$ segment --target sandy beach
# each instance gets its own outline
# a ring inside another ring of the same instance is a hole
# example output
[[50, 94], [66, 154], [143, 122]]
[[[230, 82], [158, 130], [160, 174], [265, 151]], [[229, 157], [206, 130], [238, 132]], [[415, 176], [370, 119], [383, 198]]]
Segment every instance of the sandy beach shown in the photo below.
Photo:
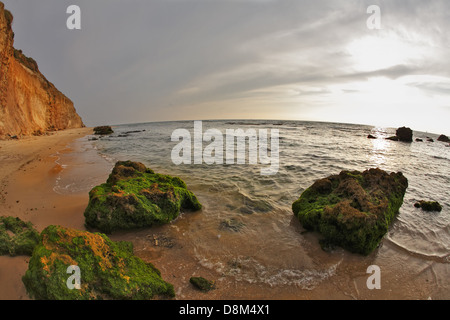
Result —
[[[92, 128], [81, 128], [55, 132], [51, 135], [27, 137], [19, 140], [8, 140], [0, 141], [0, 199], [1, 215], [18, 217], [25, 221], [31, 221], [39, 232], [49, 225], [55, 224], [84, 230], [84, 219], [82, 213], [88, 201], [88, 193], [65, 195], [58, 194], [52, 190], [55, 182], [55, 177], [62, 168], [55, 162], [58, 153], [70, 152], [68, 145], [75, 140], [92, 133]], [[2, 286], [0, 293], [0, 299], [29, 299], [21, 278], [27, 269], [29, 257], [23, 256], [14, 257], [0, 256], [0, 282]]]

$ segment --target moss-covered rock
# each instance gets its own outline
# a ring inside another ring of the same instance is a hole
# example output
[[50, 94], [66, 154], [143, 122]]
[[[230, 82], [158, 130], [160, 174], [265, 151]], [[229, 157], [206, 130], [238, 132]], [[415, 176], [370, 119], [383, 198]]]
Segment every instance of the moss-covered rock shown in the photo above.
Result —
[[1, 216], [0, 219], [0, 255], [8, 255], [12, 256], [21, 255], [31, 255], [35, 246], [39, 243], [40, 239], [39, 233], [38, 233], [30, 222], [25, 222], [17, 217]]
[[440, 212], [442, 209], [442, 207], [438, 202], [434, 201], [426, 201], [422, 200], [417, 202], [413, 205], [417, 208], [420, 208], [425, 211], [436, 211]]
[[106, 233], [110, 233], [116, 230], [143, 227], [167, 223], [178, 217], [181, 210], [198, 210], [202, 207], [193, 193], [188, 190], [186, 185], [180, 178], [167, 175], [158, 174], [141, 163], [128, 161], [118, 161], [115, 166], [106, 183], [93, 188], [89, 194], [89, 204], [84, 213], [86, 225], [100, 230]]
[[114, 132], [111, 127], [112, 126], [98, 126], [93, 129], [94, 130], [94, 134], [99, 135], [108, 135], [114, 133]]
[[200, 290], [206, 292], [211, 290], [214, 289], [215, 285], [215, 283], [202, 277], [191, 277], [190, 279], [190, 283], [195, 287]]
[[292, 208], [295, 215], [306, 229], [320, 232], [325, 238], [320, 242], [327, 245], [338, 245], [352, 252], [367, 255], [375, 249], [385, 234], [402, 204], [408, 182], [401, 172], [389, 174], [379, 169], [371, 169], [363, 172], [355, 171], [343, 171], [338, 175], [334, 175], [317, 181], [310, 187], [304, 191], [298, 200], [293, 203]]
[[[94, 233], [55, 226], [48, 226], [41, 234], [42, 241], [35, 249], [29, 263], [29, 267], [22, 279], [30, 296], [36, 299], [65, 300], [112, 299], [151, 299], [157, 296], [162, 297], [175, 297], [173, 286], [162, 279], [159, 271], [152, 264], [148, 263], [133, 255], [133, 250], [131, 242], [113, 242], [106, 235], [99, 233]], [[80, 271], [80, 288], [70, 289], [67, 283], [72, 274], [66, 271], [72, 265], [78, 266]]]

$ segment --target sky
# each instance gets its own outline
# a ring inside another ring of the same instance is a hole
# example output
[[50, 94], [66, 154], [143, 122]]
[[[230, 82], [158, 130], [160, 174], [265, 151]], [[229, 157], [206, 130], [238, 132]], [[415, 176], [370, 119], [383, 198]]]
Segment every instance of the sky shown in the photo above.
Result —
[[[408, 126], [415, 130], [450, 135], [450, 2], [446, 0], [319, 0], [313, 1], [291, 0], [3, 0], [14, 16], [15, 47], [36, 60], [42, 73], [61, 91], [73, 101], [76, 109], [87, 126], [180, 120], [237, 119], [263, 119], [319, 121], [364, 124], [386, 127]], [[71, 15], [66, 12], [69, 5], [79, 5], [81, 30], [69, 30], [65, 24]], [[375, 4], [380, 10], [380, 20], [373, 20], [376, 16], [367, 8]], [[368, 21], [380, 21], [379, 28], [369, 28]]]

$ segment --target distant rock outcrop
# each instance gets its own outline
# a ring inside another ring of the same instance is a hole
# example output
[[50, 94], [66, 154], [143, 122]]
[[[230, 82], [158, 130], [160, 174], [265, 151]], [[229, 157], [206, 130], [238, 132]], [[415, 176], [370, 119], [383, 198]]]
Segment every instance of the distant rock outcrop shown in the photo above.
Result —
[[401, 127], [396, 130], [396, 136], [398, 137], [399, 141], [408, 142], [412, 142], [413, 140], [413, 131], [409, 128], [405, 127]]
[[12, 30], [13, 15], [9, 11], [4, 9], [4, 4], [0, 1], [0, 138], [6, 138], [10, 136], [16, 136], [39, 135], [49, 131], [83, 127], [84, 125], [81, 118], [76, 112], [72, 101], [59, 91], [41, 73], [35, 60], [24, 55], [21, 50], [14, 49], [14, 34]]
[[376, 248], [385, 234], [402, 204], [408, 182], [401, 172], [390, 174], [380, 169], [370, 169], [363, 172], [355, 171], [343, 171], [339, 174], [318, 180], [301, 194], [300, 198], [292, 204], [293, 212], [305, 229], [318, 231], [325, 237], [321, 242], [322, 248], [337, 245], [356, 253], [367, 255]]
[[94, 134], [99, 135], [106, 135], [114, 133], [114, 132], [111, 127], [112, 126], [98, 126], [93, 129], [94, 130]]
[[450, 142], [450, 138], [449, 138], [445, 135], [443, 134], [439, 136], [437, 140], [443, 142]]
[[408, 142], [412, 142], [413, 140], [413, 131], [409, 128], [405, 127], [401, 127], [396, 130], [396, 134], [395, 136], [391, 136], [386, 138], [388, 140], [397, 141]]

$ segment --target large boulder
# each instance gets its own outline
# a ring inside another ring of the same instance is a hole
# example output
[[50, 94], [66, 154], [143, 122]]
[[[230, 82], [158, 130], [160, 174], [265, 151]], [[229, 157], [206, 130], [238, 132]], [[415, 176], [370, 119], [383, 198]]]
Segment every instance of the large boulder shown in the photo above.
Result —
[[[29, 263], [29, 267], [22, 279], [27, 291], [32, 298], [38, 299], [61, 300], [123, 299], [150, 299], [158, 297], [174, 297], [174, 287], [162, 279], [159, 271], [151, 263], [147, 263], [134, 255], [131, 242], [113, 242], [104, 234], [82, 231], [56, 226], [48, 226], [41, 234], [42, 241], [35, 249]], [[71, 274], [75, 274], [75, 269], [67, 269], [72, 266], [77, 266], [79, 270], [79, 288], [75, 287], [76, 281]]]
[[35, 246], [37, 245], [40, 240], [39, 234], [32, 224], [30, 222], [26, 222], [17, 217], [5, 216], [0, 216], [0, 255], [8, 255], [12, 256], [21, 255], [31, 255]]
[[303, 192], [298, 200], [293, 203], [292, 210], [305, 229], [317, 231], [321, 233], [324, 238], [321, 242], [322, 246], [337, 245], [353, 252], [366, 255], [372, 252], [379, 244], [389, 227], [402, 204], [408, 182], [401, 172], [389, 174], [379, 168], [367, 170], [363, 172], [355, 171], [343, 171], [339, 174], [318, 180], [310, 187]]
[[198, 210], [202, 207], [194, 194], [188, 190], [186, 185], [180, 178], [156, 173], [141, 163], [129, 161], [118, 161], [115, 166], [105, 184], [94, 187], [89, 194], [89, 203], [84, 213], [86, 225], [106, 233], [110, 233], [117, 230], [152, 226], [167, 223], [176, 218], [182, 210]]
[[408, 142], [412, 142], [413, 140], [413, 131], [409, 128], [405, 127], [401, 127], [396, 130], [396, 136], [397, 136], [399, 141]]

